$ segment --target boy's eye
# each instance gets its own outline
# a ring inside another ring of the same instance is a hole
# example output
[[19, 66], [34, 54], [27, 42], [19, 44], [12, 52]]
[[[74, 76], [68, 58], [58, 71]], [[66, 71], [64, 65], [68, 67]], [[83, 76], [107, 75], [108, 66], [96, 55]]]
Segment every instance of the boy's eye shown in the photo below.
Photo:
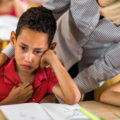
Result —
[[34, 53], [35, 54], [39, 55], [43, 52], [39, 50], [35, 50]]
[[22, 50], [26, 50], [28, 49], [24, 46], [20, 46]]

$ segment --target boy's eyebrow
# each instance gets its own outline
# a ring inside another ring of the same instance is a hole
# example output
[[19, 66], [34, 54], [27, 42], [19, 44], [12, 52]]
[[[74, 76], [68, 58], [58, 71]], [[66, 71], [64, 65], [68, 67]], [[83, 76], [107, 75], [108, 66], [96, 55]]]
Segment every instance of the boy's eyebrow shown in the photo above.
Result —
[[19, 43], [23, 45], [27, 47], [29, 46], [21, 42], [22, 43]]
[[[42, 50], [44, 48], [33, 48], [36, 50]], [[29, 47], [29, 46], [21, 42], [21, 44], [27, 47]]]

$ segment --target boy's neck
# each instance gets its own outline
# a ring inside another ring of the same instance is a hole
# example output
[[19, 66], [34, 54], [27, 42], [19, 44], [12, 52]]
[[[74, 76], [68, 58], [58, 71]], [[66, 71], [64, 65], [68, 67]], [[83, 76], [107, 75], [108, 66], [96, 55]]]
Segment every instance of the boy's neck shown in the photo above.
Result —
[[26, 71], [26, 72], [19, 69], [19, 67], [15, 64], [16, 71], [19, 78], [21, 82], [28, 82], [32, 83], [33, 82], [34, 72], [31, 73]]
[[26, 72], [22, 71], [19, 71], [18, 69], [17, 73], [19, 78], [21, 82], [28, 82], [32, 83], [33, 81], [34, 75], [35, 74]]

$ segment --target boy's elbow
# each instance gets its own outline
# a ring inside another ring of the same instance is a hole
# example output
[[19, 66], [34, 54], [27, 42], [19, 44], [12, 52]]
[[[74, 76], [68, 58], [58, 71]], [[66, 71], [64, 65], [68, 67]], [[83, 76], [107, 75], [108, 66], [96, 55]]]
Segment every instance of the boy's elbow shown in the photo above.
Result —
[[65, 103], [68, 104], [72, 105], [75, 104], [79, 103], [81, 96], [80, 92], [79, 94], [76, 94], [72, 95], [72, 98], [71, 96], [68, 100], [67, 99]]

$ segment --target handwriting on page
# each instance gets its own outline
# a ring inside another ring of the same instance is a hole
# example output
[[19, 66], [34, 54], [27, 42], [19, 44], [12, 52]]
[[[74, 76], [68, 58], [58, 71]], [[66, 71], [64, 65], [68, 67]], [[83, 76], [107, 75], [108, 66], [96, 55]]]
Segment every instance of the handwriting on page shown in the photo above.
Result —
[[23, 104], [11, 105], [1, 106], [0, 108], [8, 119], [9, 120], [52, 120], [48, 115], [40, 106], [40, 104], [33, 103], [29, 103], [27, 104]]
[[[51, 115], [52, 118], [55, 118], [57, 117], [63, 120], [91, 120], [89, 118], [79, 111], [81, 107], [77, 104], [75, 105], [71, 105], [59, 104], [55, 105], [57, 104], [43, 104], [43, 106], [42, 107], [47, 111], [49, 115]], [[58, 119], [54, 119], [56, 120]]]

